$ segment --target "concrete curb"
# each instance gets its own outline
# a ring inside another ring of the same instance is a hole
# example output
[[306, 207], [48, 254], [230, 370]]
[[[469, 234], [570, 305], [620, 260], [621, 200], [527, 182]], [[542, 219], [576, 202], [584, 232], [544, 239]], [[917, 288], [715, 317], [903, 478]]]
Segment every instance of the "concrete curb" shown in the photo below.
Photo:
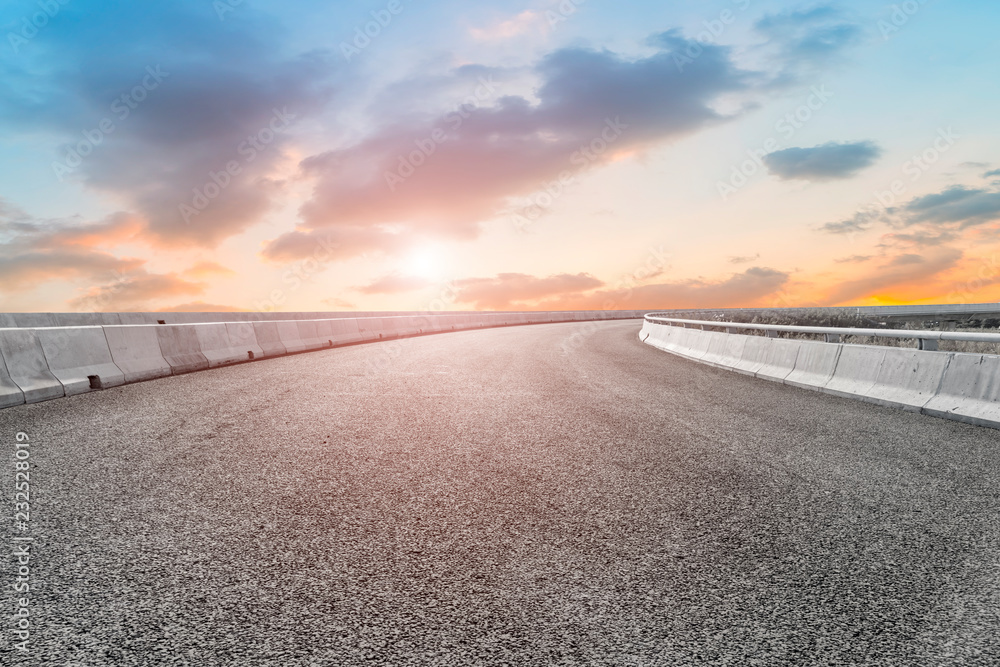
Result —
[[[262, 313], [260, 322], [251, 318], [249, 313], [154, 313], [0, 314], [0, 346], [0, 409], [162, 377], [289, 354], [373, 341], [437, 333], [518, 324], [642, 318], [641, 311], [588, 312], [413, 314], [315, 318], [325, 313]], [[74, 322], [73, 326], [47, 326], [61, 322]], [[212, 319], [230, 316], [232, 321]]]
[[941, 352], [878, 346], [853, 345], [701, 331], [645, 321], [640, 336], [641, 340], [661, 350], [706, 364], [793, 386], [982, 426], [1000, 429], [1000, 356]]

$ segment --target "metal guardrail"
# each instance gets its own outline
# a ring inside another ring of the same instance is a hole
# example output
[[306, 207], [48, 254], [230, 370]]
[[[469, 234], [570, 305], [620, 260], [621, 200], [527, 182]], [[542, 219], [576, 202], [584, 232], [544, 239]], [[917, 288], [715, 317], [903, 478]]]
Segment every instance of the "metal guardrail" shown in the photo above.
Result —
[[771, 332], [801, 333], [808, 334], [823, 335], [828, 342], [840, 342], [841, 336], [863, 336], [881, 338], [914, 339], [918, 341], [918, 347], [923, 350], [936, 350], [938, 341], [958, 341], [995, 343], [1000, 344], [1000, 334], [946, 331], [873, 329], [834, 327], [823, 327], [727, 322], [704, 320], [693, 320], [665, 317], [658, 313], [650, 313], [645, 316], [645, 320], [665, 324], [696, 327], [704, 329], [719, 328], [732, 333], [738, 329]]
[[978, 303], [974, 304], [936, 304], [883, 306], [837, 307], [782, 307], [760, 308], [697, 308], [675, 309], [668, 312], [675, 316], [701, 316], [712, 314], [724, 315], [739, 313], [777, 313], [789, 315], [812, 313], [819, 311], [859, 317], [883, 319], [889, 321], [907, 321], [936, 320], [949, 322], [971, 319], [989, 319], [1000, 318], [1000, 303]]

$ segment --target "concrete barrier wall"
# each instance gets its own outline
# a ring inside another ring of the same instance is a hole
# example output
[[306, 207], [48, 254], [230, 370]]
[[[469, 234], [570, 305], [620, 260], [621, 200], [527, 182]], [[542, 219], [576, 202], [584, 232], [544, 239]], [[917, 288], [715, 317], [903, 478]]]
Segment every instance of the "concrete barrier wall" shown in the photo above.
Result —
[[115, 365], [123, 372], [125, 383], [144, 381], [171, 375], [172, 371], [170, 364], [163, 358], [155, 325], [121, 325], [102, 327]]
[[[415, 313], [409, 314], [343, 313], [336, 317], [309, 318], [329, 313], [54, 313], [0, 314], [0, 408], [24, 404], [141, 381], [259, 359], [365, 342], [467, 329], [533, 323], [632, 318], [636, 313], [625, 311], [564, 313]], [[233, 316], [233, 322], [213, 320]]]
[[1000, 356], [925, 351], [909, 348], [854, 345], [703, 331], [645, 322], [639, 337], [647, 343], [668, 352], [711, 365], [798, 387], [994, 428], [1000, 428]]
[[209, 359], [201, 352], [201, 344], [196, 329], [198, 325], [164, 325], [155, 328], [161, 353], [166, 362], [170, 365], [172, 373], [176, 374], [209, 368], [210, 364]]
[[922, 409], [926, 414], [953, 419], [979, 425], [994, 426], [1000, 423], [1000, 357], [992, 355], [955, 354], [950, 361], [936, 395], [929, 400]]
[[119, 386], [125, 383], [124, 374], [113, 361], [103, 328], [99, 326], [70, 328], [45, 328], [36, 330], [49, 370], [63, 386], [67, 396], [83, 393], [96, 389]]
[[[346, 312], [237, 312], [205, 312], [201, 313], [181, 312], [74, 313], [0, 313], [0, 328], [23, 328], [141, 324], [173, 324], [251, 322], [290, 320], [311, 320], [354, 319], [368, 317], [408, 316], [413, 317], [428, 316], [422, 311], [374, 312], [368, 311]], [[484, 313], [459, 311], [450, 314], [478, 317], [476, 326], [501, 326], [507, 324], [526, 324], [529, 316], [536, 317], [536, 323], [558, 321], [576, 321], [611, 318], [615, 319], [642, 318], [644, 313], [640, 311], [574, 311], [558, 313], [509, 312]]]
[[3, 358], [11, 380], [22, 392], [25, 403], [32, 403], [64, 396], [65, 392], [63, 385], [50, 371], [36, 329], [6, 329], [0, 331], [0, 354]]
[[839, 344], [805, 341], [801, 341], [795, 367], [791, 373], [783, 379], [786, 384], [806, 388], [824, 387], [833, 377], [844, 345]]

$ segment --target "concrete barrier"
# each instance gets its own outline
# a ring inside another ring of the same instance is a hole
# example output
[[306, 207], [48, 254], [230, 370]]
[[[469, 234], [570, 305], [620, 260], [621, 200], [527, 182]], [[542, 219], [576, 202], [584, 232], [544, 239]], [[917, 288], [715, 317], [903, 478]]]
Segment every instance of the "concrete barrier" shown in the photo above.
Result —
[[2, 352], [0, 352], [0, 408], [10, 407], [18, 405], [24, 404], [25, 400], [23, 392], [20, 388], [13, 380], [10, 375], [5, 361]]
[[11, 379], [21, 389], [25, 403], [33, 403], [65, 396], [65, 390], [62, 384], [51, 372], [45, 359], [44, 352], [35, 330], [26, 328], [0, 330], [0, 351]]
[[732, 369], [742, 374], [754, 375], [762, 368], [766, 361], [772, 339], [759, 336], [746, 336], [747, 339], [741, 359]]
[[164, 358], [161, 351], [155, 325], [120, 325], [104, 327], [104, 332], [113, 361], [122, 372], [126, 383], [138, 382], [172, 375], [171, 366]]
[[359, 333], [364, 341], [372, 341], [387, 338], [386, 332], [382, 329], [381, 318], [374, 318], [366, 317], [356, 319], [359, 329]]
[[298, 321], [292, 320], [282, 320], [276, 322], [279, 337], [282, 343], [285, 347], [288, 353], [297, 353], [307, 351], [310, 347], [310, 342], [303, 339], [301, 330], [298, 325]]
[[827, 384], [822, 388], [824, 392], [847, 397], [858, 397], [868, 395], [878, 378], [878, 374], [887, 349], [883, 347], [855, 345], [845, 345], [840, 356], [833, 376]]
[[277, 322], [269, 321], [271, 322], [256, 322], [252, 323], [254, 330], [256, 339], [264, 357], [270, 357], [279, 356], [287, 354], [287, 348], [281, 340]]
[[815, 390], [825, 386], [833, 377], [843, 346], [839, 344], [819, 342], [802, 341], [794, 369], [784, 380], [785, 384]]
[[[1000, 356], [941, 352], [883, 346], [867, 346], [762, 337], [742, 334], [722, 334], [644, 322], [639, 338], [655, 347], [708, 364], [770, 380], [841, 396], [1000, 429]], [[707, 352], [697, 359], [698, 351], [707, 347]], [[742, 355], [738, 342], [742, 338]]]
[[358, 327], [358, 323], [356, 318], [341, 318], [325, 321], [329, 331], [326, 335], [330, 336], [333, 341], [334, 345], [341, 345], [358, 343], [362, 341], [362, 337]]
[[[920, 411], [939, 390], [946, 370], [953, 357], [952, 353], [926, 351], [900, 348], [887, 348], [879, 369], [875, 382], [865, 395], [866, 399], [879, 404], [895, 407], [900, 407], [912, 411]], [[974, 379], [971, 375], [967, 380]]]
[[255, 329], [253, 323], [247, 322], [230, 322], [225, 324], [230, 341], [233, 348], [243, 351], [244, 357], [253, 360], [259, 359], [265, 356], [264, 351], [257, 341]]
[[712, 332], [708, 351], [700, 361], [715, 366], [729, 368], [735, 365], [741, 360], [746, 343], [746, 336], [732, 335], [725, 333]]
[[[210, 368], [248, 361], [252, 359], [253, 350], [242, 346], [235, 346], [230, 337], [227, 323], [201, 323], [199, 324], [182, 325], [190, 328], [194, 331], [198, 341], [200, 352], [206, 359]], [[254, 341], [253, 348], [259, 349]]]
[[678, 354], [690, 359], [699, 360], [707, 354], [710, 338], [706, 333], [699, 330], [694, 330], [682, 329], [679, 333], [677, 337], [676, 349]]
[[762, 363], [754, 373], [755, 377], [777, 381], [783, 381], [791, 374], [794, 369], [802, 341], [775, 338], [767, 339], [770, 343], [764, 355]]
[[12, 316], [19, 328], [29, 328], [56, 327], [60, 325], [55, 314], [51, 313], [13, 313]]
[[179, 374], [209, 368], [209, 360], [201, 351], [201, 345], [196, 331], [193, 325], [160, 325], [155, 327], [162, 356], [170, 366], [173, 374]]
[[328, 339], [320, 336], [317, 321], [313, 320], [300, 320], [296, 322], [299, 333], [299, 339], [303, 346], [303, 350], [315, 350], [330, 347], [332, 347]]
[[952, 419], [982, 426], [1000, 427], [1000, 355], [954, 354], [944, 374], [941, 385], [936, 395], [925, 404], [922, 411], [926, 414]]
[[66, 397], [87, 392], [92, 390], [119, 386], [125, 383], [124, 374], [113, 361], [103, 328], [99, 326], [44, 328], [36, 330], [49, 370], [63, 385]]
[[[359, 318], [353, 313], [334, 313], [332, 317], [308, 320], [309, 313], [286, 314], [282, 313], [36, 313], [0, 314], [0, 341], [0, 408], [27, 403], [248, 360], [359, 342], [457, 330], [532, 323], [563, 322], [622, 318], [624, 314], [575, 311], [539, 313], [413, 313], [391, 315], [370, 312], [371, 317]], [[701, 357], [708, 349], [698, 337], [690, 337], [688, 354]], [[673, 346], [682, 329], [664, 336]], [[225, 317], [239, 318], [229, 322], [210, 320]]]

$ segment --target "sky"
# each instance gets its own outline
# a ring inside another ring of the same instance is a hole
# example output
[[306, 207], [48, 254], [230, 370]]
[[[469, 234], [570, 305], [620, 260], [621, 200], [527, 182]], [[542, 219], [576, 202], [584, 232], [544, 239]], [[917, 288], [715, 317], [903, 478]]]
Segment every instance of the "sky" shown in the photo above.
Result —
[[819, 306], [1000, 301], [1000, 40], [1000, 5], [994, 1], [920, 0], [870, 2], [515, 0], [473, 3], [450, 0], [386, 0], [344, 3], [315, 0], [7, 0], [0, 13], [0, 311], [150, 311], [529, 310]]

